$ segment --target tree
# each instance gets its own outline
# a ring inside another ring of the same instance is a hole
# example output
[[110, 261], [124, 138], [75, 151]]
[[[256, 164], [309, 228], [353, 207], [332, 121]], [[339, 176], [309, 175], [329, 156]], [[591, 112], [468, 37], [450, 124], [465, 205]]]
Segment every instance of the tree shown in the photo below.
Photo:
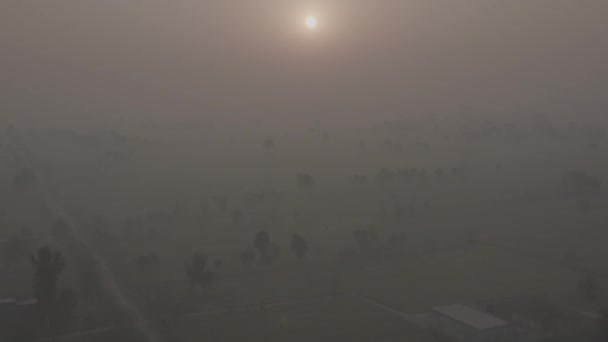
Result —
[[224, 212], [227, 210], [228, 206], [228, 200], [226, 197], [220, 196], [215, 196], [214, 195], [213, 200], [219, 211], [223, 213]]
[[161, 260], [157, 253], [151, 252], [153, 253], [150, 253], [145, 255], [139, 256], [136, 260], [138, 266], [142, 271], [152, 269], [158, 269], [160, 266]]
[[382, 168], [376, 175], [376, 179], [381, 182], [388, 182], [392, 181], [395, 175], [394, 172], [388, 169], [384, 168]]
[[608, 310], [604, 309], [600, 311], [600, 318], [598, 322], [598, 329], [599, 327], [598, 341], [603, 342], [608, 342]]
[[203, 289], [207, 288], [211, 283], [217, 279], [216, 273], [207, 269], [207, 258], [203, 255], [199, 253], [195, 253], [185, 264], [186, 272], [187, 276], [192, 287], [197, 286], [201, 287]]
[[364, 229], [360, 229], [353, 231], [353, 237], [355, 241], [359, 247], [362, 251], [369, 251], [377, 240], [378, 238], [375, 228], [370, 226], [370, 227]]
[[279, 258], [281, 253], [280, 246], [272, 242], [269, 235], [266, 231], [260, 231], [255, 235], [254, 242], [254, 246], [258, 251], [262, 263], [268, 264], [272, 263], [273, 259]]
[[58, 251], [52, 251], [49, 247], [45, 246], [38, 249], [37, 256], [31, 256], [31, 262], [35, 269], [33, 284], [34, 292], [36, 298], [43, 311], [47, 317], [51, 316], [57, 297], [57, 285], [60, 275], [64, 269], [65, 264], [63, 256]]
[[404, 234], [397, 232], [399, 233], [394, 233], [389, 237], [388, 242], [388, 248], [392, 250], [397, 251], [403, 250], [406, 244], [407, 240]]
[[263, 143], [264, 148], [269, 149], [271, 149], [275, 148], [276, 144], [274, 140], [272, 139], [265, 139]]
[[65, 262], [63, 257], [60, 252], [51, 250], [49, 247], [45, 246], [38, 249], [37, 255], [30, 258], [35, 270], [33, 283], [34, 293], [39, 305], [42, 321], [47, 323], [52, 333], [58, 333], [66, 330], [70, 321], [73, 317], [77, 302], [75, 293], [70, 288], [64, 288], [58, 291], [58, 284], [59, 278], [65, 267]]
[[301, 259], [305, 257], [308, 251], [308, 244], [306, 240], [301, 236], [298, 234], [294, 234], [292, 238], [291, 245], [292, 249], [297, 257]]
[[589, 212], [592, 208], [591, 203], [590, 201], [586, 199], [582, 199], [578, 204], [578, 206], [579, 210], [583, 213], [585, 213]]
[[64, 331], [68, 328], [69, 324], [73, 317], [75, 309], [77, 305], [77, 299], [75, 294], [73, 290], [68, 288], [64, 288], [58, 293], [55, 307], [53, 316], [50, 321], [52, 332], [57, 333]]
[[358, 174], [353, 177], [353, 182], [357, 184], [366, 184], [368, 181], [367, 176], [363, 175], [360, 175]]
[[232, 213], [232, 220], [235, 225], [240, 225], [243, 221], [244, 216], [242, 211], [238, 209], [235, 209]]
[[255, 261], [256, 255], [254, 250], [250, 249], [247, 250], [242, 252], [241, 252], [239, 256], [242, 263], [244, 267], [249, 268], [252, 266]]
[[265, 231], [260, 231], [255, 235], [254, 240], [254, 247], [259, 252], [260, 258], [264, 263], [268, 263], [269, 252], [270, 244], [270, 238], [269, 234]]
[[269, 256], [271, 263], [274, 259], [278, 259], [281, 255], [281, 247], [277, 244], [273, 242], [271, 242], [269, 250]]
[[599, 295], [599, 287], [595, 278], [590, 276], [586, 276], [580, 281], [579, 286], [582, 295], [585, 300], [590, 301], [597, 299]]
[[562, 189], [565, 194], [575, 196], [584, 197], [598, 194], [601, 190], [602, 181], [598, 178], [587, 173], [583, 171], [573, 171], [567, 173], [563, 176], [562, 183]]
[[299, 187], [305, 189], [309, 189], [313, 188], [315, 184], [315, 180], [314, 179], [310, 174], [306, 173], [299, 173], [297, 176], [297, 182]]

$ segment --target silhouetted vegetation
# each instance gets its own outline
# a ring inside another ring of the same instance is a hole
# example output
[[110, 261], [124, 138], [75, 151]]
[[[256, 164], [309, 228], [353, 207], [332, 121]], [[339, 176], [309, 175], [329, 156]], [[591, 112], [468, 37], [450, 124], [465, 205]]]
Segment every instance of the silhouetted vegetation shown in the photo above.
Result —
[[298, 234], [294, 234], [292, 238], [291, 243], [292, 250], [293, 250], [295, 255], [300, 259], [304, 258], [308, 252], [308, 244], [306, 240], [301, 236]]
[[186, 274], [190, 283], [191, 287], [198, 287], [204, 290], [212, 283], [217, 279], [217, 273], [209, 269], [207, 265], [207, 258], [203, 255], [199, 253], [194, 253], [190, 258], [185, 264]]

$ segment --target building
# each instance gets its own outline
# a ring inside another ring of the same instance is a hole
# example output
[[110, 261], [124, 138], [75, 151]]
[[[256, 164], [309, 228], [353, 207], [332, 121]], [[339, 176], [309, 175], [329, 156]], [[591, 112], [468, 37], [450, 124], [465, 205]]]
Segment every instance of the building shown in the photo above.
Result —
[[473, 303], [468, 305], [456, 304], [436, 307], [430, 313], [426, 315], [425, 326], [435, 334], [440, 335], [456, 341], [471, 342], [537, 342], [560, 338], [567, 338], [585, 341], [589, 336], [597, 334], [598, 316], [587, 313], [580, 313], [557, 307], [539, 298], [510, 298]]
[[548, 339], [569, 337], [584, 336], [596, 330], [598, 318], [591, 315], [576, 312], [558, 307], [543, 299], [533, 297], [531, 298], [510, 298], [483, 302], [478, 305], [479, 308], [488, 313], [510, 322], [513, 326], [518, 337], [517, 341], [529, 342], [542, 341]]
[[428, 316], [428, 323], [427, 327], [437, 334], [457, 341], [470, 342], [511, 342], [516, 341], [513, 327], [509, 322], [500, 318], [472, 307], [460, 304], [435, 307]]

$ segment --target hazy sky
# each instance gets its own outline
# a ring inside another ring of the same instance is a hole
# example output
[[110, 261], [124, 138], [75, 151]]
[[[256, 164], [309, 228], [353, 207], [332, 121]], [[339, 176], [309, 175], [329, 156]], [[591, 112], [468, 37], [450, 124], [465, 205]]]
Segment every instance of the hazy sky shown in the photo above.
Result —
[[[304, 117], [353, 119], [387, 117], [424, 112], [457, 113], [466, 107], [480, 110], [572, 115], [608, 115], [608, 0], [402, 0], [264, 1], [242, 0], [4, 0], [0, 2], [0, 63], [2, 112], [8, 116], [61, 117], [121, 117], [211, 115], [264, 117], [279, 120]], [[305, 15], [316, 14], [321, 26], [314, 32], [307, 32], [302, 25]]]

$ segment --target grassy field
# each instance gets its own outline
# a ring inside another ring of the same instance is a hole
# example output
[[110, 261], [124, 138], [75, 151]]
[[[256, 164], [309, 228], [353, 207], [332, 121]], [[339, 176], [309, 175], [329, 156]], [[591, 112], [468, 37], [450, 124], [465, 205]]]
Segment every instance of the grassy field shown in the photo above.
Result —
[[[240, 312], [234, 309], [230, 312], [215, 315], [195, 314], [174, 321], [168, 329], [185, 341], [347, 341], [384, 341], [403, 340], [415, 342], [429, 339], [399, 318], [375, 308], [360, 300], [341, 296], [331, 299], [316, 299], [336, 292], [343, 293], [356, 292], [411, 314], [426, 313], [435, 306], [498, 298], [539, 296], [559, 305], [570, 307], [586, 307], [578, 288], [581, 274], [557, 265], [489, 247], [472, 245], [426, 253], [410, 253], [372, 258], [361, 262], [324, 262], [284, 263], [268, 268], [258, 268], [245, 272], [229, 268], [220, 280], [204, 294], [182, 297], [178, 294], [186, 291], [186, 278], [175, 279], [173, 284], [178, 300], [192, 301], [188, 310], [208, 310], [240, 307], [244, 305], [254, 305], [252, 311]], [[148, 289], [139, 293], [138, 301], [154, 300], [156, 295], [165, 293]], [[107, 341], [108, 336], [102, 337], [94, 335], [65, 340], [72, 342]], [[274, 307], [260, 304], [294, 300], [302, 302]], [[180, 270], [175, 270], [175, 277], [179, 276]]]
[[392, 315], [373, 308], [368, 304], [356, 299], [339, 297], [339, 298], [258, 310], [252, 312], [227, 314], [215, 317], [204, 319], [193, 317], [182, 319], [176, 325], [176, 329], [183, 340], [188, 342], [201, 341], [201, 337], [207, 340], [220, 341], [353, 341], [395, 341], [428, 342], [433, 341], [428, 338], [417, 328]]
[[[249, 342], [276, 341], [335, 341], [388, 342], [397, 341], [420, 342], [436, 342], [417, 327], [397, 317], [374, 308], [361, 300], [350, 296], [340, 296], [335, 298], [315, 300], [271, 307], [255, 307], [244, 312], [236, 312], [213, 315], [196, 314], [172, 320], [167, 329], [174, 333], [164, 332], [184, 342], [215, 341], [245, 341]], [[53, 342], [86, 342], [109, 341], [122, 342], [120, 335], [114, 332], [93, 333], [88, 336], [78, 336], [54, 339]]]
[[518, 297], [541, 296], [560, 303], [580, 303], [577, 284], [582, 275], [557, 266], [518, 256], [488, 247], [473, 247], [464, 250], [435, 254], [412, 256], [405, 255], [384, 261], [376, 270], [372, 269], [355, 274], [349, 282], [359, 292], [398, 307], [407, 312], [414, 313], [426, 312], [434, 306], [468, 301], [508, 297]]
[[[561, 197], [556, 190], [564, 172], [576, 167], [602, 173], [605, 163], [580, 157], [576, 147], [565, 148], [559, 144], [491, 145], [461, 142], [458, 153], [453, 153], [450, 138], [440, 138], [419, 149], [416, 136], [400, 137], [403, 149], [385, 150], [386, 135], [374, 133], [337, 133], [327, 141], [304, 131], [281, 135], [275, 150], [261, 148], [267, 132], [193, 130], [171, 132], [137, 128], [120, 140], [103, 131], [33, 131], [25, 135], [52, 182], [52, 189], [78, 221], [94, 248], [104, 255], [123, 286], [143, 309], [168, 316], [203, 310], [314, 298], [336, 293], [358, 292], [409, 313], [423, 313], [438, 305], [495, 298], [541, 296], [554, 303], [579, 308], [590, 306], [581, 299], [579, 284], [584, 275], [567, 266], [576, 265], [606, 273], [607, 213], [601, 209], [608, 203], [605, 195], [595, 198], [588, 213], [578, 209], [576, 200]], [[206, 336], [244, 338], [259, 330], [268, 341], [290, 337], [308, 340], [317, 333], [320, 340], [367, 338], [381, 330], [389, 334], [377, 336], [389, 339], [405, 332], [395, 328], [392, 319], [354, 302], [335, 302], [266, 309], [257, 313], [235, 313], [202, 319], [194, 317], [178, 322], [175, 331], [190, 342]], [[65, 253], [68, 263], [61, 282], [78, 290], [80, 285], [68, 246], [49, 229], [51, 221], [32, 188], [15, 188], [12, 176], [20, 171], [6, 145], [0, 151], [0, 162], [11, 166], [0, 170], [0, 222], [7, 237], [26, 229]], [[217, 281], [204, 291], [191, 294], [183, 262], [196, 251], [224, 262]], [[256, 264], [250, 271], [242, 266], [238, 254], [252, 247], [254, 233], [265, 229], [282, 249], [281, 258], [270, 266]], [[31, 298], [31, 270], [25, 252], [22, 260], [3, 272], [0, 297]], [[376, 174], [381, 167], [393, 170], [404, 167], [422, 167], [428, 171], [427, 179], [418, 183], [377, 181]], [[373, 252], [361, 254], [353, 238], [353, 230], [374, 224], [380, 236]], [[290, 249], [290, 238], [294, 232], [304, 234], [311, 247], [305, 260], [297, 260]], [[136, 258], [156, 252], [162, 261], [154, 270], [138, 268]], [[407, 241], [398, 253], [385, 253], [390, 235], [402, 232]], [[316, 185], [311, 189], [299, 188], [294, 177], [301, 171], [315, 175]], [[438, 176], [436, 168], [448, 169], [458, 166], [463, 174]], [[511, 250], [466, 242], [473, 239], [515, 248]], [[353, 184], [354, 173], [369, 176], [368, 184]], [[135, 218], [142, 223], [137, 230], [129, 230], [126, 223]], [[513, 153], [499, 170], [495, 164], [505, 158], [502, 153]], [[256, 199], [259, 194], [277, 196], [277, 201]], [[87, 299], [81, 300], [86, 312], [94, 311]], [[243, 212], [241, 223], [232, 218], [235, 211]], [[226, 209], [218, 205], [217, 196], [226, 198]], [[519, 249], [548, 259], [531, 257]], [[330, 335], [334, 331], [345, 331], [345, 335]], [[598, 279], [599, 286], [605, 288], [605, 280]]]

